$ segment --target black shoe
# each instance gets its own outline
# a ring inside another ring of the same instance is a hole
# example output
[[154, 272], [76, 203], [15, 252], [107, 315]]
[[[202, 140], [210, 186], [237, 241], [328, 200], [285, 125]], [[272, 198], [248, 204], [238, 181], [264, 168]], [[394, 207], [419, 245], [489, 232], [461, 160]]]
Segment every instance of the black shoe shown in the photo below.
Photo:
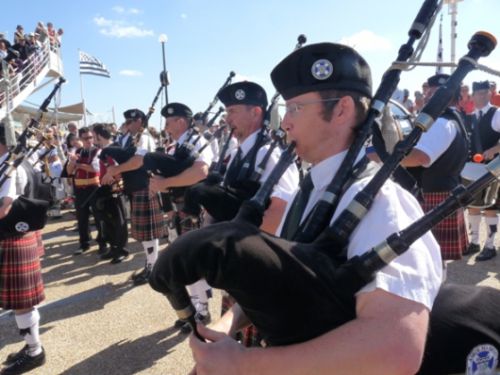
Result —
[[177, 319], [174, 324], [175, 329], [176, 328], [180, 328], [186, 324], [187, 323], [183, 320], [179, 319]]
[[110, 263], [112, 264], [116, 264], [120, 263], [124, 260], [129, 256], [129, 252], [126, 250], [122, 249], [117, 252], [118, 253], [113, 254], [112, 259]]
[[8, 364], [0, 373], [0, 375], [13, 375], [22, 374], [43, 365], [46, 360], [45, 352], [42, 347], [42, 352], [35, 356], [30, 356], [26, 350], [20, 354], [16, 355], [16, 359]]
[[464, 250], [462, 254], [463, 255], [465, 256], [474, 254], [480, 252], [481, 249], [479, 244], [470, 243], [467, 248], [467, 249]]
[[79, 249], [74, 252], [74, 255], [80, 255], [84, 253], [85, 252], [90, 249], [90, 246], [88, 245], [82, 245]]
[[188, 334], [192, 332], [192, 329], [190, 324], [186, 322], [184, 322], [184, 323], [180, 328], [180, 332], [184, 334]]
[[99, 255], [103, 255], [109, 252], [110, 251], [107, 246], [106, 244], [99, 244], [98, 253]]
[[24, 354], [29, 348], [28, 344], [25, 344], [23, 348], [18, 352], [9, 354], [6, 359], [3, 363], [5, 364], [9, 364], [13, 362], [18, 358]]
[[112, 250], [110, 250], [104, 253], [100, 254], [99, 258], [102, 260], [107, 260], [112, 259], [114, 255]]
[[140, 285], [142, 285], [148, 283], [149, 279], [149, 277], [151, 274], [151, 267], [146, 266], [141, 272], [132, 276], [133, 284], [137, 286]]
[[485, 261], [493, 258], [497, 255], [496, 250], [494, 247], [484, 247], [480, 254], [475, 258], [477, 262], [478, 261]]

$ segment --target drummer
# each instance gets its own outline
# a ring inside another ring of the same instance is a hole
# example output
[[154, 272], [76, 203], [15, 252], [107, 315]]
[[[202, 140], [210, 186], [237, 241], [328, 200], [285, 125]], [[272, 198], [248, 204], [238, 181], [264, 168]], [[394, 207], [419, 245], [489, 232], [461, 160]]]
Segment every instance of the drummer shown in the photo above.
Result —
[[[448, 197], [451, 190], [461, 183], [460, 173], [463, 168], [467, 158], [468, 147], [463, 119], [456, 109], [455, 105], [458, 101], [460, 93], [458, 90], [449, 107], [435, 122], [428, 132], [424, 133], [417, 144], [402, 163], [415, 178], [422, 193], [423, 198], [422, 207], [424, 212], [428, 212]], [[442, 261], [449, 260], [460, 259], [463, 251], [467, 249], [468, 241], [463, 209], [460, 209], [435, 226], [432, 231], [441, 248]], [[447, 82], [449, 75], [445, 74], [437, 74], [427, 79], [428, 88], [424, 100], [427, 102], [440, 86]]]
[[[489, 81], [484, 81], [480, 82], [474, 82], [472, 86], [473, 89], [472, 98], [475, 108], [474, 112], [468, 116], [466, 121], [471, 137], [470, 147], [471, 149], [470, 156], [474, 159], [487, 161], [493, 159], [500, 151], [500, 112], [498, 108], [490, 104], [491, 94]], [[497, 255], [497, 251], [494, 243], [497, 230], [498, 219], [497, 214], [500, 207], [500, 202], [497, 197], [496, 204], [485, 209], [482, 213], [480, 208], [472, 207], [468, 207], [469, 214], [468, 219], [471, 233], [470, 244], [464, 255], [468, 255], [480, 252], [476, 259], [478, 261], [483, 261], [491, 259]], [[487, 239], [482, 250], [479, 244], [479, 231], [481, 220], [483, 215], [487, 226]]]

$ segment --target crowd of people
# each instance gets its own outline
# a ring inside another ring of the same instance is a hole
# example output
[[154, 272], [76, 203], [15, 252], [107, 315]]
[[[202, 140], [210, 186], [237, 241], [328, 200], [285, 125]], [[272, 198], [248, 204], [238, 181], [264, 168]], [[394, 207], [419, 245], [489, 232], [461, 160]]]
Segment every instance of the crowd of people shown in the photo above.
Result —
[[[486, 261], [496, 255], [497, 203], [482, 202], [468, 208], [468, 229], [463, 208], [409, 246], [408, 250], [352, 290], [335, 282], [335, 267], [353, 261], [393, 233], [401, 231], [438, 205], [462, 182], [461, 171], [479, 155], [487, 162], [500, 153], [500, 114], [489, 81], [473, 82], [470, 98], [465, 87], [458, 88], [449, 106], [401, 163], [418, 189], [414, 196], [397, 176], [384, 182], [373, 203], [343, 246], [327, 235], [309, 243], [303, 255], [301, 236], [310, 230], [318, 206], [330, 195], [332, 206], [319, 233], [325, 231], [372, 180], [387, 149], [375, 149], [376, 156], [362, 148], [348, 164], [342, 162], [353, 146], [370, 107], [373, 92], [369, 65], [354, 49], [339, 44], [319, 43], [300, 48], [279, 62], [270, 74], [272, 82], [285, 101], [285, 115], [280, 124], [286, 135], [265, 128], [269, 115], [267, 93], [258, 83], [245, 81], [225, 85], [216, 95], [225, 107], [225, 117], [207, 129], [207, 114], [195, 114], [185, 103], [171, 102], [160, 110], [166, 126], [162, 133], [148, 128], [148, 115], [135, 107], [123, 112], [124, 121], [119, 130], [115, 124], [100, 123], [80, 127], [70, 122], [64, 134], [56, 124], [47, 127], [43, 135], [44, 146], [32, 157], [33, 174], [51, 186], [52, 216], [59, 217], [61, 206], [75, 210], [79, 240], [74, 256], [87, 252], [91, 246], [90, 215], [96, 220], [98, 255], [114, 264], [127, 260], [129, 235], [142, 245], [145, 267], [131, 276], [133, 286], [148, 284], [168, 297], [181, 318], [173, 324], [183, 332], [196, 331], [204, 340], [192, 335], [189, 342], [196, 364], [193, 374], [327, 374], [334, 368], [340, 373], [427, 374], [461, 372], [468, 354], [481, 344], [499, 348], [497, 319], [486, 313], [500, 309], [500, 297], [482, 288], [473, 289], [480, 298], [478, 305], [448, 297], [460, 289], [443, 287], [447, 261], [480, 252], [475, 260]], [[19, 352], [9, 355], [0, 374], [20, 374], [44, 364], [46, 355], [40, 340], [38, 304], [44, 299], [39, 256], [44, 252], [39, 231], [16, 232], [0, 237], [0, 307], [14, 310], [17, 324], [26, 344]], [[27, 194], [29, 167], [20, 167], [1, 187], [0, 219], [7, 217], [18, 197]], [[402, 103], [411, 113], [419, 113], [450, 76], [439, 74], [429, 77], [412, 103], [406, 89]], [[287, 334], [275, 330], [281, 319], [302, 322], [303, 312], [310, 321], [326, 322], [313, 334], [306, 332], [313, 327], [289, 327]], [[221, 318], [213, 322], [209, 312], [211, 285], [225, 290]], [[337, 197], [329, 192], [329, 184], [346, 164], [349, 172]], [[438, 354], [435, 343], [453, 339], [450, 326], [461, 335], [462, 348], [454, 350], [443, 344]], [[186, 285], [189, 306], [178, 306], [171, 285]], [[273, 181], [262, 207], [248, 201], [269, 182]], [[282, 165], [281, 159], [289, 142], [294, 144], [297, 161]], [[4, 126], [0, 126], [0, 163], [8, 159]], [[488, 237], [482, 249], [479, 243], [479, 226], [484, 215]], [[169, 245], [161, 251], [160, 239], [169, 237]], [[284, 172], [274, 180], [273, 172], [278, 165]], [[470, 313], [480, 306], [484, 315]], [[304, 332], [306, 339], [300, 341], [298, 332]]]
[[[5, 33], [0, 33], [0, 79], [7, 77], [14, 80], [18, 78], [13, 87], [17, 90], [22, 90], [29, 77], [37, 74], [40, 67], [40, 55], [44, 44], [46, 43], [51, 51], [57, 52], [61, 45], [62, 37], [64, 32], [61, 27], [56, 31], [51, 21], [45, 26], [43, 22], [38, 22], [33, 32], [25, 32], [23, 25], [17, 25], [12, 40], [7, 39]], [[2, 92], [0, 95], [0, 107], [2, 106], [6, 96]], [[30, 64], [34, 65], [32, 71], [25, 71]]]

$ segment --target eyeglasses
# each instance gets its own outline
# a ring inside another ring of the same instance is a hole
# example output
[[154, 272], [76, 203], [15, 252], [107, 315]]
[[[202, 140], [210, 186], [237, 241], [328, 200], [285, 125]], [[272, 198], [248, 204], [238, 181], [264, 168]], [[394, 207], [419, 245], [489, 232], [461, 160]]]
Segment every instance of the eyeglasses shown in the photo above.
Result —
[[330, 99], [314, 100], [315, 101], [296, 102], [283, 104], [279, 104], [279, 107], [284, 108], [285, 112], [285, 114], [292, 116], [299, 112], [305, 106], [311, 104], [313, 104], [325, 102], [333, 102], [341, 100], [341, 98], [328, 98]]

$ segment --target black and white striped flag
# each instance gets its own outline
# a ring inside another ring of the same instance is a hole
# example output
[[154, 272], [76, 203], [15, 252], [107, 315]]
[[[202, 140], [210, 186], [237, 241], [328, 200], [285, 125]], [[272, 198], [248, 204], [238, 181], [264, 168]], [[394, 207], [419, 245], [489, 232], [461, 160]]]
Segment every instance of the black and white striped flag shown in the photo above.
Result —
[[110, 78], [110, 73], [107, 69], [103, 63], [96, 58], [84, 52], [80, 51], [79, 50], [80, 70], [80, 74], [88, 74], [101, 76], [105, 77]]

